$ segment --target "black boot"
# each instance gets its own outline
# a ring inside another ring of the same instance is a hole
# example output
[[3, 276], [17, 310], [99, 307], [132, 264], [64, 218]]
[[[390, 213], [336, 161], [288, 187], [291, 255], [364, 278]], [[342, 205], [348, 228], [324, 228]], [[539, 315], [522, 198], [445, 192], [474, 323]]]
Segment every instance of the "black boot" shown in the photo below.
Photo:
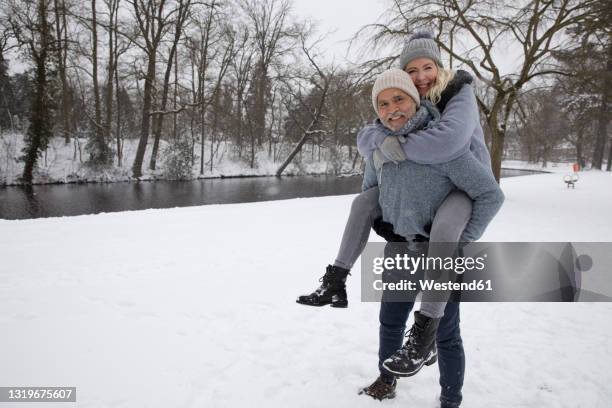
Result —
[[402, 348], [394, 353], [392, 356], [383, 362], [383, 367], [390, 372], [401, 377], [411, 376], [415, 374], [425, 365], [432, 365], [437, 361], [436, 334], [439, 323], [441, 319], [436, 319], [421, 315], [418, 311], [414, 313], [415, 317], [415, 322], [409, 332], [408, 339]]
[[301, 304], [313, 306], [322, 306], [330, 304], [334, 307], [346, 308], [348, 304], [345, 283], [349, 270], [332, 265], [328, 265], [324, 276], [320, 278], [321, 285], [314, 292], [309, 295], [302, 295], [295, 301]]
[[379, 376], [375, 382], [359, 391], [359, 395], [365, 394], [370, 396], [375, 399], [381, 400], [386, 399], [391, 399], [395, 397], [395, 389], [398, 381], [394, 378], [390, 383], [383, 380], [382, 376]]

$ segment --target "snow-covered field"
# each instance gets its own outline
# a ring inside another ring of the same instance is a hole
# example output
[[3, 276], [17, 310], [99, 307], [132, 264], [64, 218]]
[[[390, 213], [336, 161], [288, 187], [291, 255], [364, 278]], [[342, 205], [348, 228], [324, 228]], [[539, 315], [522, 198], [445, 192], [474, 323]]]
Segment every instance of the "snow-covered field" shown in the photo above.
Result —
[[[358, 389], [374, 380], [377, 374], [378, 303], [360, 303], [359, 266], [349, 280], [349, 309], [308, 308], [294, 303], [295, 296], [313, 289], [326, 266], [334, 257], [353, 195], [320, 198], [117, 213], [73, 217], [0, 222], [0, 386], [76, 386], [78, 407], [373, 407], [386, 406], [435, 408], [439, 392], [437, 365], [426, 368], [415, 377], [399, 380], [397, 399], [381, 402], [357, 394]], [[463, 406], [473, 408], [507, 407], [604, 408], [612, 406], [612, 305], [607, 303], [548, 304], [515, 303], [462, 304], [462, 329], [467, 361]], [[612, 241], [612, 173], [583, 172], [575, 190], [567, 190], [562, 180], [563, 167], [557, 173], [502, 179], [506, 203], [482, 240], [497, 241]], [[44, 406], [72, 406], [67, 403]]]

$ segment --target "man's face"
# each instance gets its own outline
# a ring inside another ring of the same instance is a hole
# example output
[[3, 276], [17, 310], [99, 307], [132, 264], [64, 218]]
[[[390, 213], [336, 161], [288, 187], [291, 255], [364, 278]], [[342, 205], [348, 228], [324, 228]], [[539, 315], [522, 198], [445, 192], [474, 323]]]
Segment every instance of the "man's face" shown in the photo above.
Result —
[[385, 126], [394, 131], [399, 131], [404, 125], [416, 112], [416, 104], [414, 101], [408, 94], [401, 90], [396, 88], [390, 88], [382, 91], [378, 96], [377, 103], [378, 111], [378, 115], [381, 121]]

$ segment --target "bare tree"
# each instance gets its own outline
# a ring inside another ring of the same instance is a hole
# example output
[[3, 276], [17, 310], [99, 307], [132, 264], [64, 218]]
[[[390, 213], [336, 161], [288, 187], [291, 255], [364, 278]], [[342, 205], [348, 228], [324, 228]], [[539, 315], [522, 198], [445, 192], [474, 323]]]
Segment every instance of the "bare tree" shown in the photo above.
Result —
[[595, 144], [593, 151], [592, 166], [598, 169], [602, 169], [605, 147], [609, 138], [609, 148], [608, 161], [606, 171], [612, 171], [612, 137], [607, 134], [611, 118], [610, 107], [612, 96], [612, 0], [595, 0], [591, 5], [592, 12], [584, 22], [575, 31], [576, 35], [581, 38], [581, 44], [590, 46], [579, 49], [582, 51], [586, 48], [590, 48], [601, 61], [601, 69], [594, 70], [587, 66], [587, 70], [593, 71], [598, 81], [597, 88], [600, 94], [599, 109], [597, 120], [597, 128]]
[[1, 96], [0, 107], [0, 127], [9, 126], [14, 133], [15, 129], [12, 110], [13, 92], [8, 70], [8, 61], [5, 56], [9, 52], [18, 46], [14, 42], [14, 35], [7, 20], [8, 16], [4, 15], [0, 15], [0, 92]]
[[[104, 139], [110, 141], [112, 138], [113, 110], [114, 89], [118, 84], [117, 71], [119, 58], [128, 48], [124, 45], [120, 47], [118, 39], [119, 24], [118, 20], [120, 4], [120, 0], [104, 0], [108, 14], [108, 19], [106, 25], [108, 37], [107, 45], [108, 49], [108, 60], [106, 81], [105, 104]], [[122, 150], [119, 124], [116, 128], [115, 143], [118, 166], [122, 166]], [[120, 115], [119, 105], [117, 107], [117, 116]], [[117, 124], [120, 123], [118, 119]]]
[[132, 6], [139, 34], [138, 38], [132, 36], [132, 42], [143, 51], [146, 58], [146, 72], [144, 76], [144, 90], [142, 106], [141, 132], [136, 154], [132, 168], [133, 177], [139, 178], [142, 174], [142, 166], [149, 136], [154, 86], [156, 75], [156, 67], [158, 50], [164, 36], [173, 22], [177, 9], [169, 6], [167, 0], [127, 0]]
[[[520, 4], [512, 1], [440, 0], [395, 0], [388, 23], [369, 26], [374, 32], [370, 42], [374, 47], [391, 40], [399, 45], [410, 33], [424, 29], [434, 29], [437, 43], [452, 59], [452, 63], [459, 62], [472, 72], [487, 88], [486, 97], [478, 97], [478, 103], [483, 113], [492, 136], [491, 147], [492, 166], [495, 176], [499, 181], [506, 131], [519, 94], [536, 81], [551, 74], [563, 74], [550, 64], [551, 53], [563, 45], [562, 33], [568, 28], [584, 21], [593, 13], [591, 6], [594, 0], [562, 0], [558, 1], [534, 0]], [[508, 42], [521, 45], [521, 65], [513, 72], [504, 75], [499, 56], [504, 55]]]
[[[231, 65], [233, 76], [235, 95], [235, 103], [234, 107], [235, 113], [234, 141], [238, 150], [238, 157], [242, 158], [244, 135], [244, 113], [246, 105], [246, 96], [247, 86], [251, 78], [252, 63], [253, 59], [253, 54], [251, 46], [251, 38], [247, 27], [243, 27], [239, 34], [240, 39], [237, 48], [237, 56], [232, 60]], [[251, 157], [251, 169], [254, 165], [254, 154]]]
[[15, 0], [9, 0], [2, 4], [9, 12], [8, 23], [19, 45], [31, 60], [35, 67], [35, 83], [30, 122], [26, 137], [26, 145], [23, 150], [25, 163], [23, 174], [23, 182], [31, 185], [33, 177], [33, 171], [37, 164], [38, 158], [46, 149], [49, 141], [52, 136], [51, 105], [49, 75], [50, 58], [54, 50], [49, 18], [50, 10], [50, 0], [41, 0], [23, 3]]
[[[309, 122], [305, 125], [294, 118], [292, 118], [302, 131], [302, 136], [292, 151], [278, 169], [275, 176], [281, 176], [283, 172], [295, 157], [301, 150], [303, 145], [315, 135], [327, 133], [324, 129], [320, 128], [320, 123], [323, 118], [323, 112], [330, 85], [330, 80], [333, 75], [333, 67], [330, 71], [325, 72], [316, 61], [314, 51], [320, 40], [311, 45], [307, 45], [307, 34], [308, 30], [304, 30], [299, 36], [300, 45], [304, 55], [313, 71], [312, 74], [307, 76], [311, 85], [318, 91], [318, 99], [312, 103], [306, 102], [300, 92], [295, 92], [289, 82], [286, 82], [286, 91], [292, 94], [300, 103], [300, 104], [310, 117]], [[306, 76], [293, 78], [295, 79], [302, 80], [306, 79]]]
[[[187, 37], [187, 46], [190, 51], [190, 56], [192, 68], [192, 100], [194, 105], [198, 107], [198, 111], [200, 124], [200, 174], [204, 174], [205, 134], [205, 126], [204, 126], [207, 103], [205, 102], [206, 96], [206, 91], [207, 73], [209, 69], [210, 61], [215, 59], [215, 55], [211, 43], [215, 42], [211, 39], [214, 32], [215, 21], [218, 15], [220, 6], [213, 0], [205, 13], [204, 19], [200, 14], [194, 15], [194, 22], [197, 30], [197, 34]], [[192, 140], [194, 140], [193, 129], [193, 121], [192, 124]], [[194, 141], [191, 146], [196, 146]]]
[[92, 77], [94, 97], [94, 105], [93, 132], [93, 142], [90, 146], [90, 162], [96, 165], [107, 165], [112, 162], [111, 152], [108, 143], [109, 139], [105, 137], [105, 130], [106, 126], [102, 123], [102, 115], [98, 73], [98, 32], [97, 9], [97, 4], [96, 0], [91, 0], [91, 32], [92, 52], [91, 56], [92, 66]]
[[[240, 4], [252, 31], [257, 53], [252, 79], [252, 83], [254, 100], [252, 108], [253, 122], [253, 135], [259, 147], [266, 132], [266, 115], [269, 103], [270, 79], [270, 68], [275, 61], [291, 50], [291, 44], [284, 40], [295, 37], [294, 28], [288, 24], [288, 16], [290, 9], [289, 0], [241, 0]], [[251, 145], [251, 155], [253, 161], [254, 151], [254, 140]]]
[[[183, 32], [183, 27], [190, 12], [191, 0], [179, 0], [176, 13], [174, 32], [174, 36], [168, 57], [166, 67], [159, 110], [163, 112], [166, 108], [168, 97], [170, 78], [177, 48]], [[151, 155], [149, 167], [151, 170], [155, 170], [157, 157], [163, 124], [164, 118], [164, 114], [158, 113], [154, 119], [153, 128], [154, 142]]]
[[559, 112], [563, 110], [559, 101], [565, 97], [558, 90], [553, 88], [552, 90], [523, 93], [517, 102], [517, 116], [521, 122], [517, 132], [529, 151], [529, 159], [533, 162], [541, 160], [544, 168], [552, 158], [553, 151], [568, 138], [570, 131], [570, 125], [564, 117], [559, 117]]
[[[200, 174], [204, 174], [205, 163], [206, 115], [208, 109], [221, 87], [222, 82], [235, 55], [235, 45], [233, 33], [222, 21], [225, 17], [220, 4], [214, 0], [208, 5], [204, 16], [198, 14], [194, 16], [194, 25], [196, 29], [196, 34], [186, 36], [186, 42], [192, 66], [192, 93], [193, 105], [198, 108], [198, 117], [200, 124]], [[192, 139], [193, 135], [193, 121], [192, 123]], [[213, 139], [211, 135], [211, 149]]]
[[[575, 134], [569, 139], [576, 147], [578, 160], [583, 168], [587, 163], [586, 148], [592, 153], [591, 158], [592, 167], [602, 169], [605, 146], [609, 137], [608, 132], [610, 117], [609, 109], [612, 84], [612, 2], [608, 0], [597, 0], [590, 4], [594, 12], [583, 21], [567, 32], [572, 41], [569, 47], [554, 53], [555, 58], [560, 62], [562, 70], [567, 73], [568, 77], [558, 77], [556, 85], [568, 98], [563, 106], [567, 116], [572, 118], [570, 125]], [[612, 148], [612, 139], [609, 144]]]
[[55, 24], [56, 47], [58, 66], [58, 73], [61, 83], [61, 87], [60, 91], [61, 95], [60, 109], [61, 121], [61, 130], [66, 144], [70, 143], [70, 123], [69, 90], [66, 69], [68, 54], [68, 34], [66, 0], [54, 0]]

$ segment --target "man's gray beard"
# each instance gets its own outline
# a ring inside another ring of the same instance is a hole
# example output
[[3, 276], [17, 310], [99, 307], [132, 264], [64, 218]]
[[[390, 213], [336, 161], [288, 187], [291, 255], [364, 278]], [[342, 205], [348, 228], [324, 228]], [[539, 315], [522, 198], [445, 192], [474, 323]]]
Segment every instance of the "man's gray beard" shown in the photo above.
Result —
[[408, 115], [404, 113], [400, 112], [400, 113], [395, 115], [391, 115], [387, 116], [384, 120], [382, 120], [384, 126], [394, 131], [399, 131], [402, 127], [403, 125], [396, 129], [391, 126], [390, 127], [389, 119], [391, 118], [395, 119], [403, 117], [408, 119]]

